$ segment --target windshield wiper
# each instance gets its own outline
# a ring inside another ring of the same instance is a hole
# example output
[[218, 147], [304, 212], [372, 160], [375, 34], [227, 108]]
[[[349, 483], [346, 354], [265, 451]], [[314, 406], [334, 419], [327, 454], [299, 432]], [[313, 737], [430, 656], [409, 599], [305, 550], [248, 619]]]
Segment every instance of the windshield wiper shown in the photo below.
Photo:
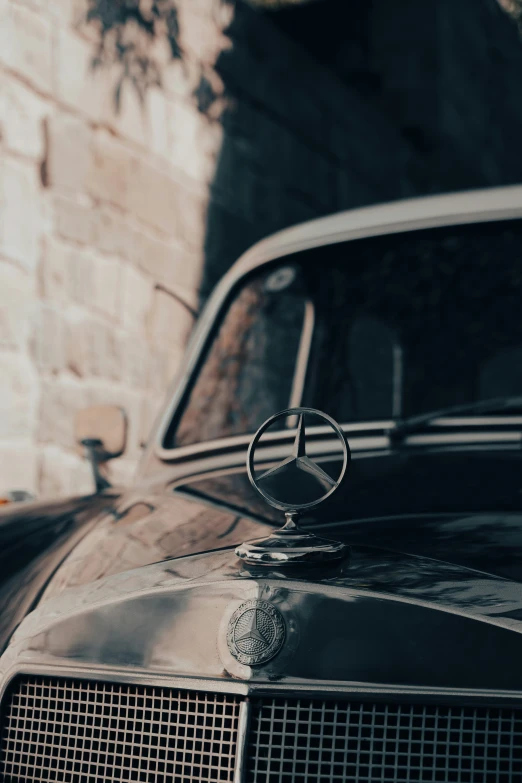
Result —
[[389, 430], [389, 436], [392, 443], [401, 442], [407, 435], [423, 431], [433, 421], [442, 417], [449, 417], [464, 414], [490, 413], [495, 414], [514, 409], [522, 408], [522, 395], [512, 397], [500, 397], [441, 409], [403, 419], [397, 420], [395, 426]]

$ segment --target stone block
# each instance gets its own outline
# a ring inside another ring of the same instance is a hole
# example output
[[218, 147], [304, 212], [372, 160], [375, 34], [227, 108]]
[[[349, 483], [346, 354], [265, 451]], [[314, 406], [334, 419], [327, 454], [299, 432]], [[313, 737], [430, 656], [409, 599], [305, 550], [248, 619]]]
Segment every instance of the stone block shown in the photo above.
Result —
[[88, 191], [93, 197], [115, 204], [120, 208], [127, 209], [129, 190], [132, 186], [132, 180], [136, 178], [140, 165], [140, 161], [134, 152], [124, 143], [107, 132], [103, 130], [95, 134], [93, 142], [93, 157], [87, 185]]
[[39, 291], [44, 298], [65, 304], [69, 299], [68, 273], [74, 248], [53, 236], [45, 236], [42, 245], [42, 257], [38, 272]]
[[94, 292], [91, 304], [93, 308], [113, 321], [118, 321], [121, 316], [123, 289], [123, 264], [118, 260], [112, 257], [103, 256], [93, 253], [90, 258], [92, 268], [93, 288]]
[[0, 5], [2, 23], [0, 27], [0, 61], [5, 67], [26, 79], [38, 89], [49, 94], [52, 90], [52, 28], [50, 22], [40, 13], [20, 5], [5, 2]]
[[48, 186], [59, 191], [80, 193], [84, 191], [88, 173], [90, 169], [91, 143], [92, 133], [86, 121], [73, 116], [61, 113], [53, 116], [47, 122], [47, 131], [48, 145], [46, 163], [46, 174]]
[[70, 313], [67, 340], [67, 366], [76, 375], [83, 378], [93, 376], [116, 381], [120, 379], [122, 371], [122, 340], [121, 333], [111, 325], [92, 316], [83, 310], [79, 309]]
[[132, 389], [149, 389], [150, 379], [151, 361], [150, 348], [146, 341], [135, 335], [127, 335], [122, 345], [122, 380], [125, 385]]
[[25, 351], [29, 338], [32, 313], [36, 304], [34, 278], [23, 270], [7, 262], [0, 262], [0, 350], [14, 350]]
[[[208, 64], [213, 64], [223, 49], [229, 46], [228, 40], [223, 34], [214, 17], [210, 14], [194, 13], [192, 4], [184, 3], [180, 9], [180, 44], [184, 52], [193, 58]], [[219, 21], [227, 23], [225, 19]]]
[[105, 123], [114, 131], [116, 135], [143, 147], [148, 147], [148, 120], [146, 106], [141, 102], [135, 87], [128, 81], [124, 82], [120, 94], [120, 100], [117, 108], [115, 102], [115, 90], [120, 76], [117, 68], [109, 70], [105, 69], [104, 76], [108, 86], [104, 96], [103, 117]]
[[57, 194], [53, 200], [53, 217], [55, 230], [59, 237], [78, 243], [88, 245], [94, 242], [96, 227], [96, 215], [91, 205], [70, 199]]
[[8, 440], [0, 442], [0, 494], [13, 490], [25, 490], [36, 494], [38, 489], [37, 450], [33, 442], [26, 440]]
[[106, 74], [101, 71], [94, 71], [92, 67], [93, 53], [93, 47], [92, 42], [86, 40], [65, 27], [59, 27], [57, 31], [54, 62], [56, 93], [58, 98], [92, 120], [99, 121], [102, 116], [106, 93], [112, 87], [107, 82]]
[[148, 389], [157, 394], [166, 389], [170, 380], [170, 375], [168, 367], [168, 360], [169, 356], [167, 351], [159, 351], [152, 348], [150, 355], [149, 373], [148, 384]]
[[182, 218], [184, 189], [180, 182], [174, 179], [167, 170], [158, 168], [145, 160], [136, 160], [134, 174], [129, 183], [126, 204], [127, 208], [142, 220], [171, 237], [181, 236], [184, 232]]
[[201, 248], [199, 252], [189, 253], [178, 243], [162, 241], [142, 231], [133, 234], [132, 251], [132, 257], [136, 264], [149, 274], [156, 281], [164, 284], [170, 288], [192, 307], [196, 308], [198, 303], [197, 293], [202, 275], [203, 263]]
[[93, 375], [111, 380], [118, 381], [122, 378], [124, 372], [125, 362], [125, 354], [124, 356], [125, 345], [123, 336], [121, 332], [108, 324], [96, 321], [94, 320], [90, 329], [91, 335], [91, 366]]
[[66, 322], [58, 309], [54, 306], [38, 300], [31, 321], [31, 329], [30, 348], [36, 367], [41, 370], [58, 372], [66, 366]]
[[0, 376], [2, 380], [0, 387], [0, 439], [19, 438], [30, 438], [34, 434], [36, 409], [38, 398], [38, 376], [29, 356], [18, 354], [2, 353], [0, 357]]
[[6, 73], [0, 73], [0, 134], [6, 150], [38, 160], [43, 159], [44, 149], [44, 131], [43, 122], [49, 111], [49, 105], [25, 85]]
[[145, 447], [148, 441], [154, 425], [155, 421], [162, 411], [164, 402], [165, 394], [159, 392], [153, 396], [144, 396], [142, 400], [142, 410], [140, 423], [139, 442], [140, 447]]
[[155, 350], [170, 350], [177, 347], [184, 348], [193, 325], [193, 319], [184, 306], [171, 295], [160, 289], [155, 289], [153, 297], [153, 304], [149, 321], [149, 339]]
[[0, 253], [16, 262], [29, 271], [34, 271], [39, 258], [40, 238], [43, 227], [42, 206], [36, 167], [16, 160], [4, 159], [0, 164]]
[[198, 183], [204, 184], [208, 182], [214, 169], [215, 157], [207, 150], [208, 143], [207, 138], [213, 125], [195, 107], [186, 102], [170, 100], [167, 105], [170, 144], [169, 157], [172, 164]]
[[150, 309], [152, 304], [152, 281], [150, 277], [144, 274], [130, 265], [122, 265], [121, 295], [122, 293], [121, 316], [123, 326], [130, 331], [138, 331], [142, 333], [145, 331]]
[[74, 417], [76, 412], [87, 406], [87, 390], [84, 383], [80, 379], [70, 375], [61, 374], [60, 376], [45, 378], [41, 380], [41, 388], [38, 423], [38, 442], [64, 447], [72, 451], [75, 447], [74, 428]]
[[181, 238], [188, 246], [201, 248], [204, 236], [205, 199], [202, 194], [196, 193], [172, 176], [172, 171], [160, 167], [137, 155], [129, 146], [104, 131], [100, 131], [95, 136], [93, 147], [93, 161], [87, 184], [89, 194], [94, 198], [111, 203], [124, 210], [128, 210], [145, 222], [169, 236]]
[[75, 302], [83, 304], [89, 307], [92, 306], [95, 294], [95, 285], [93, 259], [92, 254], [82, 248], [71, 248], [71, 252], [69, 258], [67, 272], [67, 284], [69, 295]]
[[156, 394], [166, 393], [177, 376], [184, 354], [184, 349], [180, 346], [173, 344], [169, 348], [162, 350], [152, 350], [150, 356], [150, 370], [148, 387], [150, 391]]
[[45, 445], [39, 449], [39, 494], [43, 497], [68, 497], [92, 494], [94, 490], [94, 483], [90, 466], [86, 460], [57, 446], [51, 445]]
[[169, 133], [168, 102], [163, 91], [156, 88], [151, 88], [147, 94], [147, 111], [146, 115], [147, 123], [147, 136], [150, 149], [159, 156], [169, 159], [170, 152]]
[[191, 252], [200, 252], [204, 245], [206, 233], [206, 221], [208, 194], [205, 190], [204, 195], [186, 187], [177, 187], [177, 202], [173, 203], [169, 210], [175, 217], [176, 230], [170, 234], [178, 239]]
[[197, 85], [201, 74], [201, 66], [196, 59], [187, 58], [183, 61], [179, 60], [173, 60], [164, 68], [162, 76], [162, 84], [164, 92], [168, 95], [175, 96], [187, 100], [192, 100], [193, 92]]
[[52, 3], [47, 0], [36, 0], [40, 4], [43, 10], [51, 17], [53, 17], [63, 25], [81, 26], [85, 19], [88, 9], [88, 0], [52, 0]]
[[92, 225], [93, 229], [92, 240], [93, 245], [99, 250], [104, 253], [121, 257], [122, 258], [129, 258], [132, 254], [132, 233], [128, 221], [123, 218], [120, 213], [108, 206], [100, 207], [91, 211]]

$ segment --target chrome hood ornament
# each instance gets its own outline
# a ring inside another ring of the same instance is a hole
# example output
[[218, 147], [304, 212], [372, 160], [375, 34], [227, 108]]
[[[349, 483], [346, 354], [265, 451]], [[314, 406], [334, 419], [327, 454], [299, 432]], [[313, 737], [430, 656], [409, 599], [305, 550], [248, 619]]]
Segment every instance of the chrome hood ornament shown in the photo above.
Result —
[[[315, 409], [299, 407], [281, 411], [264, 422], [251, 441], [247, 456], [247, 471], [251, 484], [267, 503], [285, 513], [286, 524], [266, 539], [243, 543], [236, 550], [237, 556], [250, 564], [280, 566], [285, 564], [318, 563], [341, 558], [346, 552], [346, 546], [341, 543], [322, 538], [299, 528], [297, 522], [301, 514], [314, 508], [331, 496], [339, 487], [346, 476], [350, 462], [350, 449], [344, 433], [336, 422], [327, 414]], [[336, 480], [306, 455], [305, 416], [313, 416], [325, 421], [340, 440], [342, 449], [342, 468]], [[291, 454], [277, 465], [256, 476], [254, 464], [255, 453], [262, 436], [279, 419], [298, 416], [297, 430]], [[291, 496], [282, 501], [268, 492], [268, 483], [279, 484], [275, 491], [292, 488]], [[301, 487], [293, 487], [296, 477], [301, 479]], [[298, 494], [302, 494], [302, 502], [298, 502]], [[317, 497], [318, 490], [324, 491]], [[295, 476], [292, 483], [291, 472]], [[281, 483], [288, 485], [281, 488]]]

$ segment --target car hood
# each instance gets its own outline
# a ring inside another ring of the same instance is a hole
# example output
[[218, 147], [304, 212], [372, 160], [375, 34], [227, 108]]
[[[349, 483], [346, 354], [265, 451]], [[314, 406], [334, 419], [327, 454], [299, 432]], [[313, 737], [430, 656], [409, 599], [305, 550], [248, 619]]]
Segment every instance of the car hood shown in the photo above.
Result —
[[[244, 541], [267, 536], [274, 526], [231, 510], [194, 499], [169, 494], [132, 492], [120, 496], [76, 546], [55, 572], [42, 595], [45, 601], [72, 587], [95, 582], [105, 577], [164, 560], [238, 545]], [[319, 535], [359, 546], [376, 546], [405, 554], [427, 557], [522, 582], [522, 512], [480, 513], [410, 514], [351, 520], [312, 526]]]
[[[344, 560], [329, 566], [272, 570], [244, 565], [230, 549], [167, 560], [104, 577], [44, 601], [22, 622], [0, 664], [4, 683], [15, 672], [84, 671], [106, 677], [176, 677], [189, 682], [209, 677], [225, 690], [232, 681], [242, 683], [247, 690], [286, 686], [308, 689], [364, 688], [479, 690], [511, 693], [522, 692], [522, 585], [517, 581], [433, 558], [355, 545]], [[234, 658], [227, 644], [227, 632], [234, 613], [248, 600], [266, 600], [281, 612], [286, 630], [284, 647], [274, 659], [258, 666], [245, 665]]]

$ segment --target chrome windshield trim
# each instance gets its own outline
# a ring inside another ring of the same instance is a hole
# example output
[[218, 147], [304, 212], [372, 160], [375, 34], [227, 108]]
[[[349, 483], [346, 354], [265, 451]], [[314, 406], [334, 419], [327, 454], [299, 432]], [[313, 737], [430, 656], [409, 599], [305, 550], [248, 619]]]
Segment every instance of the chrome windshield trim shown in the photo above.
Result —
[[[166, 449], [160, 448], [157, 452], [163, 461], [172, 462], [202, 455], [206, 458], [215, 453], [220, 453], [242, 449], [246, 450], [253, 436], [253, 432], [242, 435], [232, 436], [198, 443], [173, 449]], [[361, 437], [370, 432], [384, 432], [396, 425], [392, 419], [382, 421], [359, 422], [341, 425], [342, 430], [348, 435], [361, 433]], [[294, 442], [296, 434], [296, 428], [289, 429], [268, 433], [264, 436], [264, 443], [284, 444]], [[325, 426], [309, 427], [308, 433], [311, 439], [317, 439], [324, 435], [329, 436], [332, 430]], [[388, 437], [380, 436], [379, 443], [388, 443]], [[383, 448], [381, 444], [376, 448]]]
[[487, 427], [510, 426], [520, 426], [522, 429], [522, 416], [507, 415], [485, 416], [480, 416], [440, 417], [429, 423], [429, 426], [454, 428], [463, 427]]
[[[426, 431], [406, 436], [398, 448], [435, 445], [498, 444], [522, 444], [522, 417], [490, 417], [442, 418], [429, 422], [426, 426]], [[163, 461], [173, 463], [190, 459], [204, 458], [205, 462], [215, 456], [247, 449], [253, 435], [248, 434], [199, 443], [171, 450], [160, 450], [159, 454]], [[361, 422], [340, 425], [349, 438], [351, 450], [355, 452], [381, 451], [392, 448], [389, 432], [396, 426], [394, 421]], [[314, 454], [335, 452], [327, 428], [319, 426], [309, 428], [310, 447]], [[292, 442], [296, 433], [295, 428], [266, 434], [264, 444], [267, 450], [276, 452]], [[445, 429], [451, 429], [453, 432], [439, 432]]]
[[244, 254], [225, 275], [215, 289], [203, 311], [188, 344], [184, 359], [168, 393], [168, 404], [156, 423], [151, 436], [150, 445], [143, 455], [143, 462], [150, 450], [163, 462], [179, 458], [171, 454], [182, 450], [164, 448], [163, 444], [171, 422], [192, 382], [201, 357], [212, 336], [213, 327], [232, 291], [243, 277], [256, 269], [294, 253], [320, 246], [364, 238], [446, 226], [522, 218], [522, 186], [515, 185], [504, 187], [410, 199], [347, 211], [288, 228], [259, 242]]
[[[315, 323], [315, 305], [309, 298], [305, 304], [305, 311], [302, 331], [300, 343], [298, 351], [291, 393], [288, 408], [299, 407], [302, 403], [305, 381], [311, 350], [313, 334]], [[292, 422], [293, 427], [296, 422]]]
[[522, 431], [507, 432], [502, 431], [462, 432], [462, 431], [451, 433], [417, 434], [408, 436], [405, 440], [406, 446], [420, 446], [457, 444], [461, 445], [479, 443], [506, 443], [522, 444]]

